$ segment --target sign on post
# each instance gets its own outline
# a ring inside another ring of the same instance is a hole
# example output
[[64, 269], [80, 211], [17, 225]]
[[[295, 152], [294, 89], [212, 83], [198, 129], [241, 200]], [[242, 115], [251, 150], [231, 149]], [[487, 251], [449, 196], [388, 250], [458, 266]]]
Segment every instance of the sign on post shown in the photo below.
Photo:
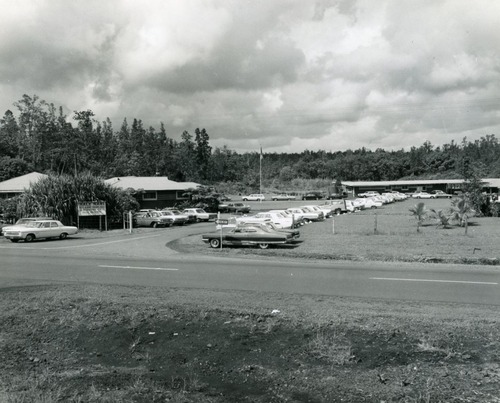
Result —
[[228, 225], [229, 221], [228, 219], [222, 219], [218, 218], [216, 221], [216, 224], [219, 225], [220, 225], [220, 247], [222, 250], [223, 232], [223, 227], [224, 225]]
[[89, 217], [90, 216], [99, 216], [99, 228], [101, 231], [101, 216], [105, 216], [105, 228], [107, 232], [107, 223], [106, 206], [106, 202], [79, 202], [77, 206], [78, 214], [78, 228], [80, 228], [80, 222], [79, 220], [81, 216]]

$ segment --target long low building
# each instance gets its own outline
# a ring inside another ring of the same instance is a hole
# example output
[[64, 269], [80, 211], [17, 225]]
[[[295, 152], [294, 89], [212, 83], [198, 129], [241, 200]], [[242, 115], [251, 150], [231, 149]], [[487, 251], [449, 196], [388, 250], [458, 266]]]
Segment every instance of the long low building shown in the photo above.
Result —
[[[398, 191], [403, 193], [407, 193], [421, 191], [425, 191], [430, 192], [434, 190], [441, 190], [447, 193], [454, 194], [461, 193], [464, 181], [461, 179], [447, 179], [425, 180], [407, 180], [385, 181], [342, 181], [342, 185], [347, 193], [352, 196], [368, 191], [388, 192], [393, 191]], [[488, 193], [498, 193], [500, 186], [500, 178], [486, 178], [482, 180], [483, 182], [483, 190]]]

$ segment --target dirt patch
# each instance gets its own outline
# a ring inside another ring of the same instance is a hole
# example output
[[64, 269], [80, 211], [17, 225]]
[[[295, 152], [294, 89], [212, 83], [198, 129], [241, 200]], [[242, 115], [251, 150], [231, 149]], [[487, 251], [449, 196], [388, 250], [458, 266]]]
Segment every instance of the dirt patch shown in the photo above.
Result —
[[443, 401], [494, 402], [500, 399], [500, 322], [496, 311], [487, 307], [407, 304], [339, 298], [236, 292], [115, 287], [66, 286], [1, 290], [0, 323], [0, 401], [146, 402], [163, 401], [188, 402], [315, 402], [391, 401], [412, 402]]

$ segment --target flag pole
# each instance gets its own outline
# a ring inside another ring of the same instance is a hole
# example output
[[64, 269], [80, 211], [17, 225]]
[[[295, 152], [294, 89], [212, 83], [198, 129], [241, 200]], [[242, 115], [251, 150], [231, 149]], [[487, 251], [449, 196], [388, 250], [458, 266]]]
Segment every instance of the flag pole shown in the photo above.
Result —
[[262, 162], [263, 156], [262, 151], [262, 147], [260, 147], [260, 151], [259, 166], [259, 193], [262, 194]]

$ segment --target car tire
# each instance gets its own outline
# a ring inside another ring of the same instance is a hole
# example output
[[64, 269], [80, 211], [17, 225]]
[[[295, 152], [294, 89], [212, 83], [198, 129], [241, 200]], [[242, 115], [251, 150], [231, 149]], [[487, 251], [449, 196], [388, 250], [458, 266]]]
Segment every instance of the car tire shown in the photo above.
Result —
[[341, 209], [335, 209], [334, 213], [337, 215], [340, 215], [341, 213]]
[[59, 239], [63, 240], [67, 238], [68, 234], [66, 233], [61, 233], [59, 237]]
[[220, 248], [221, 242], [220, 244], [220, 239], [215, 238], [210, 240], [210, 246], [213, 248]]
[[25, 238], [25, 242], [32, 242], [35, 238], [36, 237], [32, 234], [28, 234]]
[[269, 244], [267, 243], [259, 243], [258, 245], [260, 249], [267, 249], [269, 248]]
[[370, 207], [372, 208], [370, 209], [375, 209], [378, 207], [374, 205]]
[[248, 199], [246, 198], [241, 199], [244, 201], [248, 201]]
[[155, 222], [154, 221], [151, 225], [152, 228], [157, 228], [158, 224]]

